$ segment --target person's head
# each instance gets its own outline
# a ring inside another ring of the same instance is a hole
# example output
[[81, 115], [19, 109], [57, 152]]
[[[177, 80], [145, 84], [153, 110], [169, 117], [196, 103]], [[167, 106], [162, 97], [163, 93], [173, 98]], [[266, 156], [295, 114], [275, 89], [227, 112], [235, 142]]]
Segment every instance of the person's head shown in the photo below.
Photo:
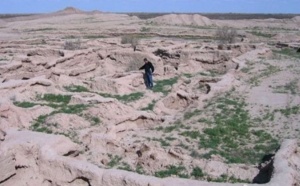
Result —
[[147, 63], [148, 62], [147, 58], [144, 58], [144, 62]]

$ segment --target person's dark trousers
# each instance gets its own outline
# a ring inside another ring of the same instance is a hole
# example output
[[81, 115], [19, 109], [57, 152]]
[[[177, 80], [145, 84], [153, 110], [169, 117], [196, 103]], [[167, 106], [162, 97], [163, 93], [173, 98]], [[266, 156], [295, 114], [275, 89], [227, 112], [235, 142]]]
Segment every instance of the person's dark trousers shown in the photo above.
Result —
[[153, 87], [153, 83], [152, 74], [151, 72], [148, 72], [144, 75], [146, 75], [145, 79], [146, 87], [151, 89]]

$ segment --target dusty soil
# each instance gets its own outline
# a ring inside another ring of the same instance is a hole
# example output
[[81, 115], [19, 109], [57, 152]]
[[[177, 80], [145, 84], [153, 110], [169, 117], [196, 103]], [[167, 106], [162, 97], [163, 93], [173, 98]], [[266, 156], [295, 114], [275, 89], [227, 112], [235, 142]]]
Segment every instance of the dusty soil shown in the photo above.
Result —
[[[121, 169], [145, 175], [160, 177], [176, 177], [207, 181], [251, 183], [260, 171], [259, 166], [264, 156], [274, 154], [285, 139], [300, 139], [300, 78], [300, 18], [287, 19], [233, 20], [212, 20], [199, 15], [166, 15], [150, 19], [140, 19], [134, 16], [96, 12], [85, 12], [69, 8], [65, 10], [41, 16], [37, 15], [0, 20], [0, 133], [0, 153], [5, 154], [9, 152], [17, 155], [17, 150], [8, 150], [8, 144], [16, 144], [18, 134], [32, 136], [32, 148], [43, 147], [47, 143], [48, 135], [52, 147], [63, 142], [63, 135], [70, 140], [66, 149], [74, 149], [66, 152], [63, 147], [57, 147], [59, 154], [78, 160], [102, 169]], [[23, 185], [54, 185], [56, 180], [43, 179], [38, 169], [31, 169], [34, 155], [27, 150], [28, 164], [20, 164], [11, 177], [0, 177], [0, 185]], [[143, 64], [143, 58], [147, 58], [155, 65], [154, 80], [154, 88], [150, 90], [146, 89], [143, 79], [143, 71], [138, 70]], [[215, 36], [216, 32], [230, 26], [237, 32], [231, 44]], [[85, 185], [87, 181], [78, 175], [78, 179], [69, 182], [64, 185]], [[295, 176], [295, 184], [299, 184], [299, 172]], [[33, 174], [37, 174], [36, 179], [29, 178]], [[27, 178], [22, 184], [19, 178]], [[36, 135], [28, 130], [40, 133]]]

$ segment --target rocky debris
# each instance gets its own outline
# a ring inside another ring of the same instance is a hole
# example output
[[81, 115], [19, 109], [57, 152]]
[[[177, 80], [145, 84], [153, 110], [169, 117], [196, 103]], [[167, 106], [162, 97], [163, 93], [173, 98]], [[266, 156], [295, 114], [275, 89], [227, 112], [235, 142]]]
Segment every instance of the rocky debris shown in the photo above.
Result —
[[15, 167], [15, 163], [11, 154], [7, 154], [3, 152], [0, 151], [0, 165], [1, 169], [0, 174], [0, 184], [4, 182], [8, 179], [15, 175], [16, 173]]
[[224, 163], [216, 161], [211, 161], [207, 163], [204, 169], [207, 174], [212, 177], [215, 178], [220, 177], [222, 175], [227, 175], [228, 165], [227, 165]]
[[190, 104], [192, 100], [194, 100], [198, 99], [198, 95], [192, 94], [190, 94], [182, 90], [180, 90], [176, 92], [177, 96], [181, 98], [182, 99], [188, 100], [189, 104]]
[[41, 49], [35, 49], [37, 50], [32, 50], [27, 53], [28, 58], [29, 57], [36, 56], [48, 57], [50, 56], [53, 57], [51, 56], [60, 57], [64, 57], [64, 55], [65, 55], [63, 51], [60, 51], [48, 49], [45, 50]]
[[0, 129], [0, 141], [4, 141], [5, 140], [6, 132]]
[[68, 74], [71, 76], [77, 76], [84, 73], [90, 72], [95, 70], [99, 65], [95, 64], [91, 64], [91, 65], [86, 66], [83, 68], [79, 68], [71, 70]]
[[182, 110], [188, 107], [193, 101], [198, 99], [198, 97], [197, 95], [188, 93], [182, 90], [180, 90], [175, 93], [171, 94], [169, 94], [166, 98], [162, 99], [162, 102], [165, 108], [176, 110]]
[[38, 105], [31, 108], [27, 108], [26, 110], [15, 106], [9, 102], [5, 102], [0, 105], [0, 115], [1, 119], [0, 122], [2, 129], [7, 129], [11, 127], [26, 128], [30, 126], [32, 121], [37, 118], [41, 115], [50, 114], [53, 110], [54, 109], [46, 106], [40, 106]]
[[164, 120], [164, 118], [159, 117], [153, 114], [147, 113], [140, 113], [138, 114], [137, 114], [126, 116], [115, 121], [115, 123], [113, 126], [109, 127], [109, 133], [118, 133], [126, 131], [135, 130], [139, 128], [140, 129], [149, 128], [154, 126], [158, 124], [158, 123], [162, 123]]
[[230, 58], [231, 52], [221, 51], [198, 51], [196, 52], [190, 53], [190, 58], [198, 62], [210, 64], [214, 64], [223, 63], [230, 60]]
[[5, 74], [3, 73], [7, 73], [11, 71], [14, 71], [22, 67], [22, 63], [20, 62], [12, 62], [10, 63], [5, 65], [1, 65], [0, 68], [0, 75]]
[[152, 53], [157, 56], [158, 56], [163, 59], [169, 59], [167, 58], [176, 59], [180, 59], [181, 55], [177, 52], [173, 53], [171, 53], [164, 49], [158, 49]]
[[38, 76], [40, 77], [36, 77], [26, 80], [12, 80], [5, 82], [1, 84], [0, 85], [0, 90], [3, 89], [14, 89], [18, 87], [25, 87], [27, 85], [31, 86], [38, 85], [46, 86], [50, 86], [54, 83], [50, 80], [46, 79], [46, 76]]

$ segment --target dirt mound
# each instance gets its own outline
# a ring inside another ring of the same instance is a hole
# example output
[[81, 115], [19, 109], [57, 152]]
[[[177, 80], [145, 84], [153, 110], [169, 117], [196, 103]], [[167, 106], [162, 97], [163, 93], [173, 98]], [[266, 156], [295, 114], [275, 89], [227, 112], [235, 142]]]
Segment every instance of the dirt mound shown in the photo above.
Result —
[[1, 19], [0, 20], [0, 25], [4, 26], [6, 23], [7, 22]]
[[292, 21], [300, 23], [300, 16], [295, 16], [297, 17], [292, 18]]
[[73, 7], [67, 7], [64, 9], [56, 12], [55, 14], [60, 14], [58, 15], [62, 14], [64, 15], [67, 14], [75, 14], [86, 13], [84, 11], [77, 9]]
[[209, 26], [214, 24], [209, 18], [196, 14], [191, 15], [185, 14], [169, 14], [171, 15], [166, 15], [157, 17], [152, 19], [154, 21], [158, 23], [164, 24], [177, 25], [185, 25], [204, 26]]

